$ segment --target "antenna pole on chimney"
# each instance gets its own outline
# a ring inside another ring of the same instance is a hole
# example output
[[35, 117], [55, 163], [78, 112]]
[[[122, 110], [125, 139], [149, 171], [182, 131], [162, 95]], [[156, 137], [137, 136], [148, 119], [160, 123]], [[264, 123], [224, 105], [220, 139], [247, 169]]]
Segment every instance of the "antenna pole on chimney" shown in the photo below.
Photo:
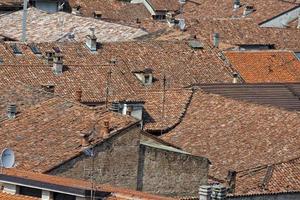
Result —
[[108, 108], [109, 99], [110, 87], [111, 76], [112, 72], [111, 68], [110, 66], [109, 71], [107, 75], [106, 88], [106, 94], [105, 98], [106, 96], [105, 100], [106, 108]]
[[162, 124], [161, 131], [161, 135], [163, 134], [163, 130], [165, 122], [165, 102], [166, 98], [165, 100], [166, 86], [166, 77], [164, 73], [163, 78], [163, 87], [162, 102]]
[[26, 28], [27, 16], [27, 12], [28, 0], [24, 0], [23, 5], [23, 11], [22, 26], [22, 42], [26, 42], [27, 39], [25, 38], [27, 37], [26, 34]]

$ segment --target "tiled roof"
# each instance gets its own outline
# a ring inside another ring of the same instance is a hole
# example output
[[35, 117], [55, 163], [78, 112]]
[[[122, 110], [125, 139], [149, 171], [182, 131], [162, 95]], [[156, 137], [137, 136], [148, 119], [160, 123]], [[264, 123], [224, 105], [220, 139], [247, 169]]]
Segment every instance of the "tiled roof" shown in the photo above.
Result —
[[213, 163], [210, 172], [212, 176], [221, 179], [225, 178], [228, 169], [242, 170], [261, 165], [273, 163], [293, 158], [300, 155], [300, 151], [298, 147], [300, 146], [299, 113], [286, 111], [275, 108], [234, 100], [211, 94], [206, 94], [198, 90], [194, 95], [186, 114], [181, 123], [174, 129], [162, 137], [168, 142], [172, 143], [193, 154], [205, 156]]
[[[94, 144], [103, 140], [100, 136], [99, 132], [104, 120], [109, 120], [111, 134], [115, 134], [119, 130], [137, 122], [130, 117], [126, 116], [122, 116], [116, 113], [111, 113], [99, 108], [95, 110], [82, 105], [65, 100], [59, 97], [55, 97], [23, 111], [16, 119], [3, 121], [0, 125], [0, 136], [5, 142], [1, 143], [0, 148], [10, 147], [15, 151], [18, 169], [22, 169], [43, 172], [81, 153], [80, 138], [79, 133], [87, 133], [94, 130], [96, 134], [94, 140]], [[55, 145], [55, 152], [49, 150]]]
[[[44, 42], [72, 40], [79, 41], [85, 41], [86, 36], [91, 33], [90, 32], [89, 28], [95, 28], [95, 34], [100, 42], [106, 42], [125, 41], [132, 40], [137, 37], [147, 34], [146, 32], [140, 29], [113, 23], [106, 22], [96, 19], [87, 18], [78, 16], [63, 12], [59, 12], [50, 14], [35, 8], [28, 8], [27, 29], [27, 42]], [[18, 11], [7, 15], [0, 17], [0, 35], [17, 40], [21, 40], [22, 30], [22, 11]], [[75, 38], [69, 39], [69, 34], [74, 33]], [[11, 26], [11, 24], [15, 24], [15, 26]]]
[[246, 18], [250, 18], [254, 20], [257, 24], [287, 11], [297, 6], [299, 6], [300, 2], [295, 1], [291, 0], [292, 1], [268, 0], [261, 1], [249, 0], [241, 0], [241, 6], [233, 12], [233, 0], [217, 0], [213, 1], [205, 0], [192, 0], [187, 2], [184, 8], [184, 15], [187, 20], [194, 19], [199, 19], [207, 17], [216, 18], [229, 18], [234, 17], [239, 18], [243, 18], [243, 11], [247, 5], [253, 5], [255, 10], [252, 14], [246, 16]]
[[296, 57], [294, 53], [290, 51], [228, 51], [224, 53], [228, 59], [233, 66], [247, 83], [282, 82], [300, 82], [300, 60]]
[[15, 82], [11, 81], [7, 81], [3, 76], [0, 80], [0, 121], [7, 119], [7, 109], [9, 104], [16, 104], [18, 113], [22, 113], [23, 110], [25, 110], [30, 107], [39, 103], [52, 98], [53, 96], [52, 94], [30, 87], [16, 81]]
[[261, 84], [207, 84], [199, 85], [200, 88], [205, 91], [210, 93], [217, 94], [227, 97], [239, 100], [243, 100], [259, 104], [263, 104], [275, 106], [283, 109], [300, 111], [300, 83], [267, 83]]
[[250, 194], [269, 193], [273, 193], [295, 191], [300, 191], [300, 158], [296, 158], [285, 162], [273, 164], [266, 166], [261, 166], [242, 171], [237, 173], [236, 186], [235, 193], [236, 195], [243, 194]]
[[179, 10], [179, 4], [178, 0], [148, 0], [149, 3], [155, 11], [175, 11]]
[[[91, 183], [88, 181], [81, 180], [61, 177], [31, 172], [27, 171], [12, 169], [7, 169], [3, 170], [3, 175], [7, 175], [13, 177], [21, 178], [26, 180], [30, 180], [37, 181], [48, 184], [53, 184], [59, 187], [60, 186], [61, 186], [84, 189], [89, 190], [91, 189]], [[111, 193], [108, 199], [117, 199], [115, 200], [124, 199], [128, 199], [137, 198], [143, 200], [175, 200], [172, 198], [164, 197], [150, 194], [143, 192], [135, 191], [133, 190], [120, 188], [107, 185], [95, 185], [94, 188], [96, 191], [109, 192]]]
[[212, 37], [213, 33], [219, 33], [220, 37], [220, 49], [226, 49], [232, 46], [246, 44], [274, 44], [276, 49], [287, 49], [295, 51], [299, 51], [300, 41], [298, 40], [298, 36], [300, 33], [300, 29], [286, 28], [288, 29], [278, 28], [261, 28], [256, 24], [254, 20], [246, 18], [247, 19], [231, 18], [202, 18], [204, 19], [195, 20], [191, 21], [189, 25], [188, 30], [191, 34], [196, 35], [200, 38], [207, 41], [212, 44]]
[[149, 12], [145, 7], [143, 4], [133, 4], [116, 0], [98, 0], [94, 1], [86, 0], [70, 0], [69, 3], [71, 7], [80, 6], [80, 12], [85, 16], [89, 16], [91, 17], [95, 11], [101, 13], [101, 19], [108, 20], [114, 20], [118, 22], [136, 22], [137, 17], [140, 20], [151, 18], [151, 16]]
[[15, 5], [20, 6], [23, 4], [23, 1], [21, 0], [0, 0], [0, 8], [2, 7], [4, 7], [17, 6]]
[[27, 196], [19, 195], [14, 195], [6, 193], [0, 191], [0, 200], [38, 200], [41, 198], [36, 198]]

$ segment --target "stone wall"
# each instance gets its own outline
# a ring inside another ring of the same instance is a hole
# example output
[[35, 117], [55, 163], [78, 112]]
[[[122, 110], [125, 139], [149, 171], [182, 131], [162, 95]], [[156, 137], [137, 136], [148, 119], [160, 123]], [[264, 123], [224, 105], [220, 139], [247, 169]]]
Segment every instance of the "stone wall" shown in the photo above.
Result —
[[[94, 168], [94, 175], [96, 183], [105, 184], [110, 184], [116, 186], [124, 187], [134, 189], [136, 189], [137, 177], [138, 160], [138, 156], [140, 136], [140, 130], [138, 126], [135, 126], [113, 136], [102, 143], [97, 145], [95, 149]], [[85, 179], [89, 179], [89, 173], [92, 168], [92, 158], [85, 155], [81, 155], [55, 169], [50, 172], [50, 174], [73, 178]]]
[[140, 149], [139, 165], [138, 176], [138, 190], [151, 193], [170, 196], [187, 196], [198, 195], [198, 191], [199, 185], [206, 184], [207, 182], [207, 178], [209, 165], [209, 161], [207, 158], [199, 157], [194, 156], [177, 152], [153, 147], [141, 144]]

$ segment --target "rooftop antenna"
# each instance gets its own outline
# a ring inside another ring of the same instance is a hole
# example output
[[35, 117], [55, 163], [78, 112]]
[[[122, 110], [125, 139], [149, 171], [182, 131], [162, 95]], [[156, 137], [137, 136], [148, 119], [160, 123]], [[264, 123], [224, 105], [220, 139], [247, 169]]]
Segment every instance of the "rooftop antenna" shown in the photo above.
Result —
[[[106, 93], [105, 100], [106, 108], [108, 108], [109, 98], [110, 86], [112, 71], [111, 67], [110, 65], [109, 70], [107, 74], [106, 89]], [[115, 66], [116, 65], [116, 61], [117, 60], [113, 59], [109, 62]]]
[[165, 123], [164, 124], [165, 120], [165, 105], [166, 97], [165, 99], [166, 87], [166, 77], [164, 73], [163, 80], [163, 87], [162, 102], [162, 124], [160, 136], [161, 135], [163, 134], [163, 127]]
[[5, 148], [2, 152], [0, 157], [1, 159], [0, 158], [1, 174], [3, 169], [4, 168], [12, 168], [14, 166], [15, 162], [15, 156], [14, 152], [10, 149], [9, 148]]
[[26, 34], [26, 30], [27, 16], [27, 12], [28, 0], [24, 0], [23, 5], [23, 10], [22, 25], [22, 42], [26, 42], [27, 39], [26, 36], [27, 38]]

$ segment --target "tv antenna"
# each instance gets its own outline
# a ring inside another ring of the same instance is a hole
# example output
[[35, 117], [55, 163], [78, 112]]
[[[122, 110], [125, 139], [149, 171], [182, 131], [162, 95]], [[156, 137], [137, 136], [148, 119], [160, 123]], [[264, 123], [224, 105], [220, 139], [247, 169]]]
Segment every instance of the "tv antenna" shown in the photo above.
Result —
[[15, 156], [14, 152], [10, 149], [9, 148], [5, 148], [1, 153], [0, 160], [1, 172], [2, 174], [2, 169], [5, 168], [12, 168], [15, 164]]

